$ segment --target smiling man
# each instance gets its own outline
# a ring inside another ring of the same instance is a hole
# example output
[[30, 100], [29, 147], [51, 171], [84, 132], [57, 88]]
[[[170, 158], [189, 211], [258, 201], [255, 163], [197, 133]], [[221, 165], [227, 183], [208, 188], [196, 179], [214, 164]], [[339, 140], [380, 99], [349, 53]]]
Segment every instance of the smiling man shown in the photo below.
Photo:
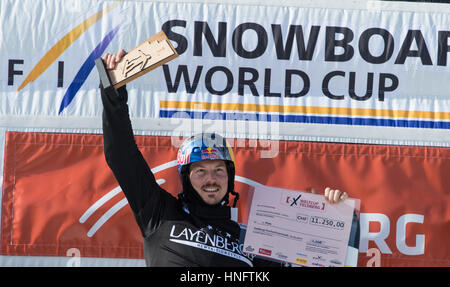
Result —
[[227, 192], [228, 178], [226, 167], [225, 163], [221, 160], [215, 160], [210, 162], [201, 162], [192, 164], [190, 171], [189, 176], [192, 186], [199, 194], [202, 199], [205, 203], [210, 205], [214, 205], [220, 202]]
[[233, 154], [225, 139], [217, 134], [200, 134], [186, 139], [180, 147], [177, 156], [178, 170], [182, 185], [182, 190], [176, 198], [158, 185], [154, 176], [136, 144], [130, 120], [127, 102], [128, 97], [125, 85], [117, 90], [105, 90], [100, 86], [103, 107], [103, 133], [105, 158], [125, 194], [143, 236], [146, 266], [201, 266], [205, 267], [212, 266], [256, 266], [266, 262], [243, 253], [240, 241], [240, 225], [231, 219], [231, 208], [228, 204], [230, 195], [234, 195], [233, 207], [237, 203], [238, 195], [234, 190], [235, 167]]
[[[105, 158], [125, 194], [142, 234], [144, 241], [144, 255], [147, 266], [220, 266], [224, 267], [281, 265], [277, 263], [266, 261], [244, 253], [242, 249], [243, 245], [240, 241], [241, 229], [238, 223], [231, 219], [231, 208], [229, 204], [229, 197], [234, 196], [232, 207], [236, 206], [239, 195], [234, 189], [235, 175], [234, 153], [223, 137], [214, 133], [199, 134], [186, 139], [180, 147], [177, 156], [178, 171], [182, 184], [182, 190], [176, 198], [158, 185], [154, 176], [138, 148], [135, 141], [131, 124], [127, 102], [128, 98], [126, 87], [124, 86], [116, 90], [106, 90], [100, 87], [103, 106], [103, 133]], [[125, 53], [122, 49], [117, 55], [108, 54], [103, 58], [108, 69], [112, 69]], [[326, 189], [326, 198], [341, 201], [348, 195], [339, 191]]]

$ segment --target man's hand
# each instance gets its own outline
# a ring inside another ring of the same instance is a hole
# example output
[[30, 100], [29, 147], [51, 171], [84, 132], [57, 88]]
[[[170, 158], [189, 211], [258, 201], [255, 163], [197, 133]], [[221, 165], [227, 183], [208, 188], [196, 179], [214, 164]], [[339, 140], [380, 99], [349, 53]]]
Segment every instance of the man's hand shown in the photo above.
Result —
[[124, 55], [128, 52], [124, 51], [126, 50], [120, 49], [117, 54], [112, 54], [106, 53], [102, 58], [106, 66], [107, 71], [108, 70], [112, 70], [115, 69], [116, 65], [120, 62]]
[[[339, 190], [335, 189], [332, 189], [328, 187], [326, 187], [324, 192], [324, 196], [327, 201], [332, 204], [341, 202], [348, 198], [348, 196], [347, 192], [343, 192]], [[317, 194], [316, 190], [313, 188], [312, 187], [311, 191], [313, 194]]]

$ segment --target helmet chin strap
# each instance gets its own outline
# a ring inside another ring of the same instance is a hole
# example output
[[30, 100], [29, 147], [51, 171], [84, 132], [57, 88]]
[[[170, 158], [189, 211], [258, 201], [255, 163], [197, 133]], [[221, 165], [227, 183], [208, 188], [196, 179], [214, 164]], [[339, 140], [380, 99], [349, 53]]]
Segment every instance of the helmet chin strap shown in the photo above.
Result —
[[234, 196], [234, 199], [232, 207], [234, 207], [232, 208], [236, 207], [237, 202], [239, 199], [239, 193], [238, 193], [234, 191], [229, 192]]

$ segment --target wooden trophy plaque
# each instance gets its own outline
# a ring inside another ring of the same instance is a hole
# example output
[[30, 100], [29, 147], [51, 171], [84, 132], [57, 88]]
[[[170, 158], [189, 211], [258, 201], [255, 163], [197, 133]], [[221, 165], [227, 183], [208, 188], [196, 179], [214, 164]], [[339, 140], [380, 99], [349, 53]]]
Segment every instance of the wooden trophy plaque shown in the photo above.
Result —
[[177, 57], [178, 54], [163, 31], [159, 32], [134, 48], [125, 55], [123, 57], [114, 70], [107, 70], [101, 58], [95, 59], [95, 64], [99, 73], [100, 80], [104, 89], [116, 89], [135, 79], [168, 62]]

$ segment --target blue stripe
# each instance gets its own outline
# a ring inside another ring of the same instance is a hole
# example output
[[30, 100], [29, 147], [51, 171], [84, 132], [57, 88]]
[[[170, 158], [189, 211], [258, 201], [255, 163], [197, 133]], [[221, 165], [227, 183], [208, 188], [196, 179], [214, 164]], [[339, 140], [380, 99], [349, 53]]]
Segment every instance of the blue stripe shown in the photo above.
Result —
[[185, 118], [204, 119], [206, 114], [208, 119], [227, 120], [253, 120], [271, 122], [294, 123], [334, 124], [337, 125], [351, 125], [374, 126], [397, 127], [421, 128], [440, 129], [450, 129], [450, 122], [419, 120], [384, 119], [368, 118], [337, 117], [329, 116], [317, 116], [295, 115], [285, 115], [242, 113], [192, 112], [194, 111], [174, 111], [160, 110], [160, 118]]
[[106, 48], [110, 43], [116, 34], [121, 24], [120, 24], [110, 31], [91, 53], [82, 65], [66, 92], [62, 100], [59, 110], [59, 114], [69, 105], [76, 95], [79, 90], [86, 80], [95, 65], [95, 59], [101, 57], [104, 52]]

